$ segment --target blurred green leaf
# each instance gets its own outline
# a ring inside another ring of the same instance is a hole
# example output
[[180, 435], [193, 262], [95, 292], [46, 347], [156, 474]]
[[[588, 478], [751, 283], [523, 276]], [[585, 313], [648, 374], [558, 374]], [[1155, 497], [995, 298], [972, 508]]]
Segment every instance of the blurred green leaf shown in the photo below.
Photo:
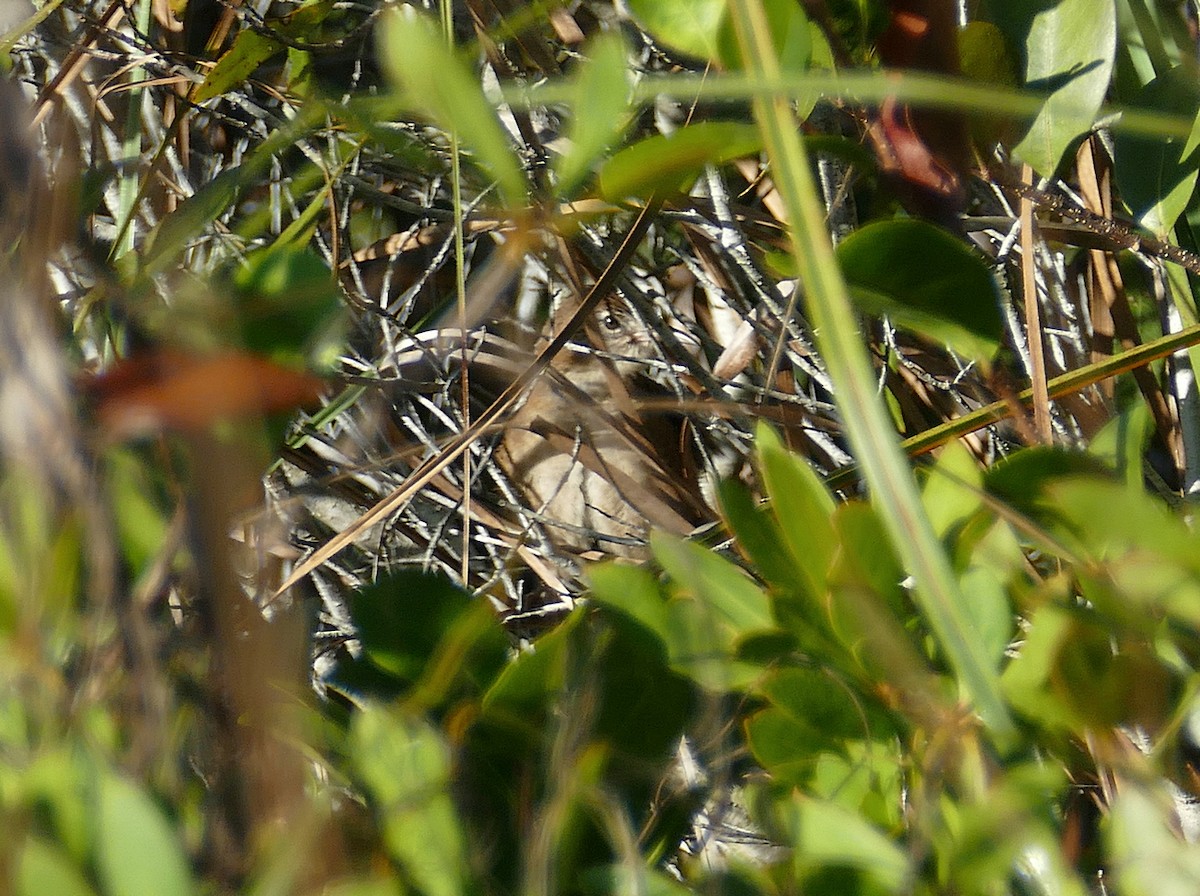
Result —
[[599, 173], [600, 195], [611, 201], [622, 201], [632, 196], [644, 198], [654, 194], [685, 192], [706, 165], [717, 165], [757, 153], [762, 144], [756, 128], [745, 123], [724, 121], [707, 121], [683, 127], [670, 134], [661, 134], [646, 138], [616, 153], [601, 166]]
[[639, 623], [665, 643], [668, 625], [666, 602], [653, 575], [645, 569], [614, 561], [592, 566], [587, 571], [587, 578], [591, 586], [591, 598], [594, 602], [625, 614]]
[[861, 501], [850, 501], [837, 507], [833, 517], [833, 522], [838, 544], [834, 562], [829, 572], [831, 615], [835, 622], [853, 611], [852, 604], [839, 608], [839, 592], [846, 587], [863, 586], [874, 595], [887, 601], [894, 612], [899, 615], [898, 600], [902, 582], [906, 575], [886, 536], [886, 532], [873, 506]]
[[551, 631], [539, 638], [532, 649], [522, 651], [506, 665], [483, 697], [482, 705], [485, 712], [499, 715], [510, 721], [529, 722], [540, 726], [543, 715], [548, 711], [551, 699], [565, 683], [568, 646], [575, 629], [583, 622], [583, 613], [576, 611]]
[[502, 200], [509, 209], [522, 208], [526, 202], [526, 179], [516, 155], [491, 103], [484, 97], [479, 81], [444, 43], [444, 38], [430, 19], [409, 9], [386, 13], [381, 24], [380, 58], [392, 79], [403, 89], [405, 99], [443, 129], [456, 134], [463, 145], [471, 150], [477, 163], [498, 183]]
[[922, 501], [936, 534], [944, 540], [953, 535], [962, 524], [982, 507], [983, 493], [983, 476], [979, 465], [959, 440], [946, 445], [939, 454], [934, 466], [928, 471], [922, 494]]
[[575, 78], [575, 99], [572, 116], [567, 132], [567, 149], [557, 161], [558, 189], [560, 197], [568, 198], [595, 167], [602, 155], [620, 136], [628, 124], [631, 115], [629, 91], [630, 85], [626, 45], [619, 32], [606, 32], [592, 42]]
[[1060, 607], [1048, 605], [1038, 608], [1027, 621], [1024, 638], [1015, 658], [1007, 666], [1001, 678], [1001, 685], [1007, 699], [1018, 712], [1035, 721], [1044, 729], [1082, 731], [1084, 726], [1075, 709], [1051, 688], [1051, 679], [1061, 651], [1072, 635], [1072, 617]]
[[1120, 893], [1130, 896], [1191, 896], [1200, 891], [1200, 854], [1192, 844], [1182, 841], [1175, 832], [1174, 814], [1167, 794], [1161, 790], [1153, 794], [1134, 782], [1122, 788], [1110, 810], [1111, 820], [1107, 835], [1114, 865], [1113, 876]]
[[820, 730], [803, 718], [781, 709], [772, 707], [755, 713], [745, 723], [747, 740], [755, 761], [777, 781], [784, 785], [802, 787], [809, 786], [821, 750], [831, 746]]
[[173, 826], [152, 799], [136, 784], [111, 772], [103, 771], [96, 785], [98, 798], [94, 832], [98, 873], [108, 896], [144, 896], [150, 892], [159, 896], [182, 896], [193, 892], [189, 867]]
[[1123, 477], [1128, 487], [1141, 490], [1144, 481], [1143, 458], [1154, 429], [1154, 421], [1146, 402], [1135, 402], [1112, 418], [1092, 439], [1087, 451]]
[[583, 896], [599, 896], [636, 893], [640, 896], [684, 896], [694, 891], [664, 871], [625, 864], [591, 868], [581, 874], [579, 882]]
[[1067, 478], [1048, 484], [1045, 489], [1046, 499], [1055, 510], [1056, 516], [1077, 536], [1089, 555], [1098, 558], [1115, 556], [1125, 549], [1137, 548], [1192, 568], [1200, 564], [1200, 535], [1191, 530], [1158, 499], [1140, 491], [1135, 492], [1110, 479]]
[[[713, 62], [729, 69], [742, 68], [742, 58], [725, 0], [629, 0], [629, 8], [643, 27], [666, 46], [692, 56]], [[802, 71], [807, 67], [812, 53], [812, 42], [808, 21], [800, 6], [787, 0], [764, 0], [763, 7], [769, 22], [777, 54], [785, 71]]]
[[66, 854], [54, 846], [34, 837], [29, 837], [20, 848], [16, 873], [16, 895], [22, 896], [91, 896], [94, 892], [87, 882], [78, 865]]
[[132, 449], [117, 448], [107, 454], [107, 479], [120, 547], [135, 574], [139, 576], [163, 549], [169, 523], [165, 507], [157, 498], [155, 486], [151, 480], [152, 468]]
[[984, 480], [987, 490], [1022, 513], [1038, 519], [1042, 512], [1050, 509], [1044, 490], [1056, 481], [1072, 476], [1111, 479], [1111, 469], [1095, 458], [1081, 452], [1045, 447], [1034, 447], [1019, 451], [997, 463], [985, 473]]
[[981, 82], [1015, 88], [1018, 82], [1016, 70], [1002, 31], [990, 22], [974, 20], [967, 22], [958, 32], [958, 45], [961, 70], [966, 77]]
[[778, 810], [781, 821], [790, 837], [794, 864], [801, 875], [822, 866], [845, 866], [862, 870], [888, 891], [897, 892], [908, 886], [913, 872], [907, 854], [883, 833], [865, 821], [860, 815], [832, 802], [815, 800], [794, 792], [788, 802], [781, 802]]
[[1120, 725], [1141, 724], [1156, 730], [1165, 721], [1164, 708], [1171, 700], [1172, 687], [1169, 675], [1145, 645], [1128, 641], [1116, 646], [1110, 629], [1086, 618], [1077, 618], [1060, 648], [1050, 679], [1051, 687], [1063, 702], [1071, 706], [1078, 717], [1089, 727], [1108, 728]]
[[[1121, 133], [1114, 136], [1114, 168], [1121, 197], [1139, 223], [1161, 240], [1169, 236], [1178, 218], [1188, 207], [1196, 186], [1200, 155], [1194, 148], [1185, 155], [1185, 140], [1177, 137], [1148, 137]], [[1200, 108], [1200, 87], [1194, 65], [1189, 63], [1170, 70], [1147, 84], [1133, 101], [1136, 106], [1170, 114], [1195, 116]]]
[[[599, 647], [591, 646], [587, 658], [589, 683], [595, 683], [599, 697], [593, 735], [597, 740], [617, 751], [618, 775], [627, 779], [645, 777], [644, 786], [650, 788], [659, 784], [655, 763], [666, 763], [677, 745], [693, 709], [695, 688], [687, 681], [681, 671], [669, 667], [662, 642], [640, 627], [613, 623], [598, 641]], [[587, 650], [588, 646], [576, 644], [576, 649]]]
[[754, 664], [741, 662], [736, 659], [738, 652], [736, 631], [719, 620], [705, 602], [692, 595], [674, 596], [667, 605], [667, 647], [671, 669], [695, 682], [712, 694], [717, 694], [746, 689], [761, 675], [762, 669]]
[[45, 817], [57, 844], [65, 849], [77, 866], [86, 862], [89, 856], [91, 839], [89, 807], [86, 797], [91, 768], [70, 745], [63, 745], [55, 749], [44, 750], [24, 772], [24, 786], [31, 799], [37, 802], [45, 811]]
[[888, 316], [894, 324], [913, 331], [978, 361], [990, 361], [999, 349], [1004, 331], [997, 288], [987, 263], [960, 240], [934, 225], [915, 219], [900, 219], [870, 223], [847, 236], [837, 247], [837, 256], [856, 304], [867, 313]]
[[834, 557], [837, 543], [831, 520], [835, 505], [833, 499], [817, 475], [806, 462], [786, 450], [773, 430], [761, 422], [756, 432], [756, 444], [760, 469], [770, 504], [798, 575], [797, 585], [813, 599], [823, 601], [829, 569]]
[[886, 736], [887, 731], [882, 720], [867, 708], [851, 683], [841, 679], [831, 670], [795, 666], [780, 669], [762, 682], [759, 691], [774, 707], [813, 729], [824, 743], [831, 744], [839, 741]]
[[322, 891], [322, 896], [402, 896], [405, 892], [398, 881], [389, 877], [371, 877], [342, 880], [329, 885]]
[[700, 59], [717, 61], [719, 56], [720, 37], [722, 30], [729, 27], [725, 0], [630, 0], [628, 6], [640, 24], [658, 40], [668, 47]]
[[[388, 576], [352, 594], [349, 601], [352, 617], [365, 653], [376, 664], [409, 686], [414, 686], [450, 651], [455, 656], [454, 668], [444, 670], [472, 694], [481, 695], [506, 665], [507, 642], [485, 602], [474, 600], [443, 576], [412, 571], [401, 571]], [[450, 681], [440, 683], [442, 688], [450, 688]], [[457, 636], [465, 636], [466, 642], [458, 643]]]
[[738, 547], [750, 562], [754, 570], [773, 586], [787, 590], [798, 587], [796, 571], [790, 560], [789, 552], [778, 523], [765, 507], [758, 504], [747, 486], [738, 480], [730, 479], [719, 484], [719, 496], [722, 514], [736, 539]]
[[973, 565], [961, 575], [960, 583], [964, 604], [964, 614], [978, 641], [982, 645], [984, 655], [990, 657], [994, 665], [998, 669], [1014, 633], [1014, 615], [1003, 583], [993, 569]]
[[758, 631], [775, 628], [768, 600], [759, 587], [740, 569], [720, 556], [696, 544], [673, 538], [661, 532], [651, 536], [651, 546], [655, 557], [673, 579], [698, 598], [711, 618], [711, 624], [726, 627], [736, 639]]
[[456, 896], [467, 891], [466, 838], [449, 793], [451, 762], [448, 746], [435, 730], [420, 718], [370, 703], [352, 719], [350, 734], [351, 760], [375, 805], [388, 849], [415, 887], [430, 896]]
[[236, 273], [237, 300], [231, 310], [235, 312], [244, 348], [279, 361], [303, 367], [318, 352], [323, 343], [341, 344], [340, 324], [345, 314], [341, 291], [326, 264], [305, 246], [276, 245], [247, 255], [244, 264]]

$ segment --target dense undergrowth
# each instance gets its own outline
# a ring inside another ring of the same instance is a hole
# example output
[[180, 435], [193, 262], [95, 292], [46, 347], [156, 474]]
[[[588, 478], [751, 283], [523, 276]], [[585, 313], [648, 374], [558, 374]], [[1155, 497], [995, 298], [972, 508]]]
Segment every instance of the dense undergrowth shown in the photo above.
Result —
[[[1196, 386], [1197, 7], [1169, 1], [661, 0], [376, 5], [326, 1], [251, 4], [53, 1], [35, 9], [0, 5], [0, 274], [0, 891], [22, 893], [1034, 893], [1196, 893], [1200, 545], [1191, 504], [1200, 480]], [[589, 512], [578, 514], [530, 483], [515, 455], [514, 428], [541, 438]], [[527, 413], [538, 388], [553, 412]]]

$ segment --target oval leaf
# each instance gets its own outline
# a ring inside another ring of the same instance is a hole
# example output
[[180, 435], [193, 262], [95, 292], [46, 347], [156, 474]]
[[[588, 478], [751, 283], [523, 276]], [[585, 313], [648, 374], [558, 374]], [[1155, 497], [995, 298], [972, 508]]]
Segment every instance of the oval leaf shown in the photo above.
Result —
[[282, 45], [257, 31], [246, 29], [239, 33], [230, 49], [220, 57], [196, 91], [193, 100], [199, 103], [223, 94], [240, 85], [263, 63], [272, 56], [283, 49]]
[[593, 169], [596, 161], [617, 139], [629, 121], [629, 80], [625, 44], [618, 33], [603, 34], [592, 44], [588, 58], [581, 66], [575, 81], [575, 100], [571, 124], [567, 134], [569, 139], [568, 150], [559, 158], [557, 166], [559, 194], [567, 197]]
[[838, 246], [837, 255], [857, 303], [865, 312], [888, 316], [896, 325], [912, 330], [975, 360], [987, 361], [994, 357], [1001, 343], [1003, 327], [996, 284], [985, 262], [959, 240], [931, 224], [911, 218], [873, 223], [850, 235]]
[[756, 434], [756, 444], [759, 465], [774, 515], [796, 571], [795, 584], [814, 600], [821, 601], [827, 588], [829, 569], [838, 547], [832, 521], [835, 502], [817, 475], [803, 460], [787, 451], [778, 437], [767, 425], [761, 423]]
[[613, 156], [601, 169], [599, 177], [601, 194], [610, 201], [619, 201], [632, 196], [644, 197], [658, 192], [684, 192], [707, 164], [719, 164], [759, 152], [762, 145], [758, 130], [754, 125], [732, 122], [703, 122], [682, 128], [669, 135], [657, 135], [638, 142]]
[[1050, 95], [1015, 152], [1040, 174], [1047, 176], [1053, 174], [1069, 145], [1092, 126], [1105, 97], [1112, 73], [1116, 50], [1117, 16], [1114, 0], [1060, 0], [1052, 4], [1044, 0], [1010, 0], [995, 5], [1002, 25], [1007, 24], [1010, 39], [1025, 50], [1025, 86], [1031, 90], [1049, 91]]
[[[1186, 209], [1196, 186], [1200, 155], [1195, 146], [1187, 147], [1192, 141], [1167, 137], [1149, 137], [1121, 132], [1115, 137], [1114, 166], [1121, 197], [1140, 223], [1161, 239], [1169, 235], [1179, 217]], [[1185, 65], [1171, 70], [1147, 84], [1136, 99], [1134, 105], [1169, 114], [1194, 117], [1200, 105], [1200, 84], [1196, 79], [1193, 65]]]
[[193, 892], [187, 862], [175, 833], [162, 811], [144, 791], [128, 780], [107, 773], [100, 780], [98, 790], [99, 801], [96, 822], [97, 867], [106, 893], [116, 896], [141, 896], [151, 893], [161, 896], [180, 896]]
[[[743, 63], [736, 33], [728, 11], [728, 0], [629, 0], [628, 7], [647, 32], [664, 45], [685, 54], [710, 61], [728, 69], [742, 69]], [[801, 71], [808, 67], [813, 47], [812, 33], [801, 5], [791, 0], [762, 0], [777, 58], [784, 71]]]
[[93, 896], [93, 891], [77, 867], [65, 853], [55, 847], [40, 840], [32, 838], [26, 842], [20, 853], [17, 866], [16, 885], [16, 896], [43, 896], [48, 893], [57, 896]]
[[767, 597], [753, 581], [732, 563], [698, 545], [655, 532], [650, 540], [654, 555], [671, 577], [693, 593], [706, 604], [713, 621], [731, 628], [735, 637], [742, 637], [753, 632], [775, 628]]
[[491, 104], [484, 96], [479, 82], [446, 45], [434, 24], [425, 17], [398, 12], [386, 17], [382, 29], [381, 57], [390, 76], [403, 88], [407, 100], [443, 129], [457, 134], [462, 143], [471, 149], [478, 164], [496, 180], [505, 203], [512, 208], [524, 205], [526, 180], [516, 156]]

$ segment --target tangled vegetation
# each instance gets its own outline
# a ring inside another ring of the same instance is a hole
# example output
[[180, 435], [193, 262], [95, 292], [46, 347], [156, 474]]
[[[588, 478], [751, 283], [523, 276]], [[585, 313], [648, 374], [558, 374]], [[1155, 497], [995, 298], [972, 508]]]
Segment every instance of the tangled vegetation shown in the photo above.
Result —
[[35, 8], [0, 3], [0, 724], [0, 890], [24, 894], [914, 893], [1189, 894], [1198, 890], [1200, 547], [1192, 506], [1200, 481], [1196, 216], [1200, 101], [1198, 5], [1176, 0], [474, 0], [417, 3], [50, 0]]

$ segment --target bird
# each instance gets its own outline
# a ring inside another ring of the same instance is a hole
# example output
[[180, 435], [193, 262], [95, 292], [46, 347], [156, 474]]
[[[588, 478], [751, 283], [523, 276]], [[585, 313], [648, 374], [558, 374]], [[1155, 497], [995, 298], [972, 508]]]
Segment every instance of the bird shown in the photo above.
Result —
[[640, 408], [646, 398], [664, 398], [668, 394], [646, 375], [658, 355], [655, 341], [624, 299], [615, 295], [603, 299], [584, 327], [591, 346], [573, 345], [555, 357], [519, 402], [505, 425], [495, 457], [556, 549], [588, 560], [606, 556], [641, 559], [647, 555], [646, 540], [652, 526], [685, 536], [707, 518], [707, 507], [688, 472], [686, 435], [680, 417], [646, 413]]

